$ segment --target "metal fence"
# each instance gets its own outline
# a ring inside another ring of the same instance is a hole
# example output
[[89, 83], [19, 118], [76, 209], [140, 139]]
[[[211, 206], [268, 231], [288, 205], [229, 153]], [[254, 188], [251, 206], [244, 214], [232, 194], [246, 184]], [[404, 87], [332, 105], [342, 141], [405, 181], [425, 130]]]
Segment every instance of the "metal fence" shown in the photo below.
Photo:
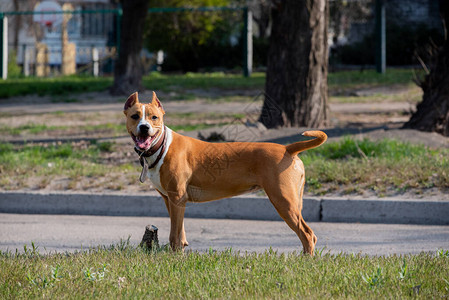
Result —
[[71, 10], [49, 11], [17, 11], [0, 13], [0, 17], [2, 25], [9, 25], [9, 30], [5, 30], [7, 34], [12, 35], [7, 44], [10, 56], [9, 63], [21, 66], [21, 73], [25, 76], [53, 76], [61, 74], [71, 74], [83, 72], [88, 72], [96, 76], [112, 73], [114, 60], [118, 50], [118, 39], [120, 19], [120, 11], [114, 8], [104, 9], [85, 9], [89, 7], [80, 6], [78, 10]]
[[[57, 76], [62, 74], [61, 65], [62, 67], [62, 48], [60, 44], [45, 45], [44, 47], [40, 44], [21, 44], [16, 53], [12, 58], [18, 66], [22, 68], [21, 73], [25, 76], [40, 76], [44, 77], [53, 76]], [[77, 43], [75, 50], [75, 64], [76, 68], [74, 73], [90, 74], [94, 76], [100, 76], [112, 74], [117, 51], [115, 46], [109, 47], [104, 45], [92, 44], [90, 45], [81, 43]]]
[[[119, 53], [120, 27], [122, 10], [109, 2], [95, 3], [88, 1], [77, 1], [75, 6], [68, 10], [55, 12], [31, 10], [0, 12], [0, 31], [8, 24], [9, 43], [0, 48], [0, 57], [5, 58], [4, 52], [9, 53], [10, 70], [23, 76], [56, 76], [61, 74], [88, 73], [97, 76], [112, 74], [115, 59]], [[377, 54], [377, 60], [383, 62], [383, 70], [388, 57], [395, 50], [399, 51], [399, 59], [393, 56], [388, 63], [399, 63], [404, 56], [404, 47], [393, 49], [385, 55], [386, 49], [385, 31], [389, 24], [397, 23], [408, 30], [406, 34], [388, 32], [390, 37], [395, 35], [400, 37], [389, 41], [397, 45], [408, 43], [407, 39], [416, 35], [412, 29], [424, 24], [430, 28], [441, 28], [437, 0], [398, 0], [394, 1], [376, 0], [329, 0], [329, 17], [328, 44], [330, 48], [330, 61], [331, 67], [339, 64], [374, 65], [375, 49]], [[270, 20], [271, 1], [249, 1], [249, 7], [150, 8], [149, 13], [163, 13], [168, 17], [186, 12], [204, 13], [226, 11], [242, 11], [242, 18], [238, 20], [232, 18], [232, 22], [241, 22], [243, 28], [242, 37], [243, 49], [241, 66], [246, 76], [251, 75], [253, 56], [253, 34], [259, 41], [263, 39], [262, 47], [267, 47], [271, 18]], [[147, 71], [151, 70], [161, 55], [143, 50], [142, 55]], [[254, 53], [265, 58], [267, 49]], [[407, 55], [412, 56], [415, 45], [410, 45]], [[0, 70], [4, 70], [9, 62], [4, 61]], [[415, 39], [409, 43], [422, 43]], [[69, 16], [64, 23], [64, 16]]]
[[439, 13], [438, 1], [432, 0], [397, 0], [393, 1], [383, 0], [329, 0], [330, 9], [329, 24], [330, 65], [331, 69], [346, 68], [370, 68], [375, 66], [378, 72], [385, 72], [386, 65], [393, 66], [417, 66], [421, 60], [425, 60], [425, 48], [432, 42], [438, 44], [442, 40], [444, 31]]
[[[0, 24], [9, 24], [9, 33], [14, 35], [18, 38], [10, 39], [8, 45], [10, 56], [9, 64], [20, 66], [22, 76], [53, 76], [87, 72], [98, 76], [111, 74], [113, 69], [114, 61], [119, 53], [120, 27], [122, 11], [120, 8], [94, 9], [87, 10], [79, 6], [80, 10], [40, 11], [22, 11], [0, 12]], [[148, 13], [171, 13], [194, 12], [201, 13], [227, 11], [242, 11], [242, 17], [239, 21], [243, 24], [244, 44], [242, 65], [245, 76], [249, 76], [252, 68], [252, 21], [251, 12], [245, 7], [203, 7], [191, 8], [178, 7], [174, 8], [150, 8]], [[147, 70], [150, 70], [160, 56], [155, 53], [150, 53], [144, 49], [141, 55]]]

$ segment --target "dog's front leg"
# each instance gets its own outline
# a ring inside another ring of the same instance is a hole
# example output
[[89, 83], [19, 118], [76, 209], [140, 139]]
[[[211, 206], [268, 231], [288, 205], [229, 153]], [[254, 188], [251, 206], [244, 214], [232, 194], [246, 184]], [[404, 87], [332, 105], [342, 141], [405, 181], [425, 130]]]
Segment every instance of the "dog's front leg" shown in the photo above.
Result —
[[[171, 232], [173, 231], [171, 230], [175, 228], [175, 226], [171, 225], [170, 236], [169, 240], [170, 242], [170, 246], [174, 249], [180, 249], [178, 248], [180, 247], [176, 248], [176, 243], [175, 241], [177, 240], [176, 235], [176, 231]], [[180, 236], [180, 240], [181, 248], [188, 246], [188, 240], [187, 242], [184, 226], [184, 222], [182, 222], [182, 228]], [[171, 220], [174, 220], [175, 217], [172, 218], [169, 201], [168, 197], [162, 194], [161, 193], [162, 198], [163, 198], [169, 214]], [[182, 219], [184, 216], [184, 214], [182, 214]], [[175, 248], [172, 247], [175, 246]], [[184, 208], [185, 210], [185, 205]], [[178, 213], [180, 212], [175, 212]]]
[[183, 250], [187, 243], [185, 238], [184, 225], [184, 220], [185, 204], [181, 206], [170, 202], [170, 221], [171, 223], [169, 241], [170, 241], [170, 245], [173, 251]]
[[188, 246], [184, 226], [184, 219], [185, 207], [187, 200], [187, 194], [183, 192], [176, 192], [172, 190], [168, 196], [162, 195], [163, 197], [169, 213], [171, 225], [169, 239], [170, 245], [173, 251], [180, 250], [184, 250], [184, 247]]

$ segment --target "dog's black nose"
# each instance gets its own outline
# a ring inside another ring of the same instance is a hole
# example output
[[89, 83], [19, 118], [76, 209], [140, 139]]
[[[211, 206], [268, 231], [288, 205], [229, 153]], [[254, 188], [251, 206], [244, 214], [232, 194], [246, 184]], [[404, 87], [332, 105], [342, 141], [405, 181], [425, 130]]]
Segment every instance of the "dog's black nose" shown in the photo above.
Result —
[[149, 125], [143, 124], [139, 126], [139, 130], [143, 133], [148, 133], [149, 129], [150, 129]]

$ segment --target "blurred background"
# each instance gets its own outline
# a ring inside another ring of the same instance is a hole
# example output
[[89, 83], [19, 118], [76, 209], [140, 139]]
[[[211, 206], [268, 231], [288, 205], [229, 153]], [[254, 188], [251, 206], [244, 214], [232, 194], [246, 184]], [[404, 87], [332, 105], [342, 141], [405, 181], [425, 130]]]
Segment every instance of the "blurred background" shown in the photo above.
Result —
[[[245, 20], [243, 7], [247, 6], [252, 15], [252, 66], [255, 71], [265, 71], [272, 22], [270, 12], [275, 2], [265, 0], [249, 1], [223, 0], [163, 1], [150, 1], [150, 10], [145, 21], [144, 42], [141, 54], [145, 75], [152, 71], [173, 72], [211, 72], [215, 71], [242, 72], [245, 43]], [[61, 74], [94, 74], [99, 77], [112, 75], [120, 37], [120, 4], [116, 1], [103, 1], [82, 0], [72, 1], [0, 0], [0, 11], [6, 12], [8, 27], [8, 77], [33, 76], [57, 76]], [[439, 13], [438, 0], [398, 0], [385, 2], [386, 46], [386, 62], [389, 67], [406, 67], [419, 66], [428, 59], [428, 43], [441, 44], [444, 34]], [[328, 26], [329, 70], [356, 69], [360, 70], [374, 68], [376, 57], [375, 19], [376, 15], [375, 0], [330, 0]], [[176, 7], [217, 7], [210, 11], [175, 10]], [[80, 11], [72, 14], [41, 14], [46, 11], [62, 12], [63, 10]], [[62, 70], [62, 56], [70, 66]]]

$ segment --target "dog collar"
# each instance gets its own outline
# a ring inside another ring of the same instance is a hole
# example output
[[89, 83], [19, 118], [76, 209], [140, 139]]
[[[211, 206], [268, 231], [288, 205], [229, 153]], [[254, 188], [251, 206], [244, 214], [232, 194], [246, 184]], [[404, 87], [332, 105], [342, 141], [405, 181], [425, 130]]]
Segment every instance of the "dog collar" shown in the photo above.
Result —
[[[136, 147], [134, 148], [135, 152], [139, 155], [139, 160], [142, 167], [142, 172], [140, 176], [140, 181], [143, 183], [146, 179], [148, 170], [154, 168], [158, 163], [161, 159], [165, 149], [166, 143], [167, 129], [164, 125], [164, 131], [163, 135], [155, 145], [146, 151], [141, 151]], [[161, 150], [155, 160], [151, 165], [148, 165], [147, 159], [146, 158], [151, 156], [155, 154], [159, 149]]]

